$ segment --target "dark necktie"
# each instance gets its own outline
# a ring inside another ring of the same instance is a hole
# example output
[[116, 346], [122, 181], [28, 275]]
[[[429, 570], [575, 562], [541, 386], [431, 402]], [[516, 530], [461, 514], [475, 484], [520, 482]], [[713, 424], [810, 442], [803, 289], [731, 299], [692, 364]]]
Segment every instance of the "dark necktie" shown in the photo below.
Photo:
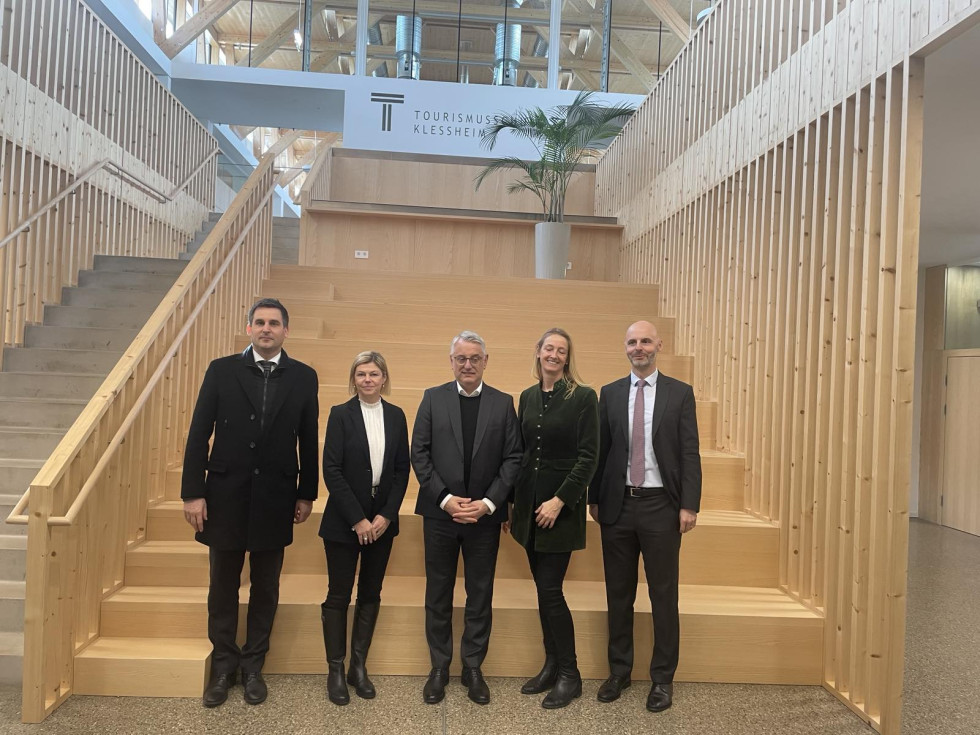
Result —
[[256, 362], [262, 370], [265, 378], [268, 378], [272, 371], [276, 363], [266, 360], [260, 360]]
[[633, 486], [642, 487], [645, 476], [645, 433], [644, 429], [645, 419], [645, 403], [644, 388], [648, 383], [644, 380], [638, 380], [637, 385], [637, 390], [634, 403], [631, 442], [630, 469], [630, 482]]

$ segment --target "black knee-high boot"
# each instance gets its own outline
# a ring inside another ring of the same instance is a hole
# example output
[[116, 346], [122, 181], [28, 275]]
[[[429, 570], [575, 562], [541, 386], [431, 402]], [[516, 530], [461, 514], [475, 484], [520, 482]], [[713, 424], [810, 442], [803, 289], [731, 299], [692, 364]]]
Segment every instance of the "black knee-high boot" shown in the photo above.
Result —
[[327, 690], [329, 700], [338, 705], [346, 705], [350, 702], [349, 694], [345, 678], [344, 663], [346, 655], [347, 610], [330, 609], [321, 604], [321, 617], [324, 642], [328, 667]]
[[545, 653], [545, 660], [541, 672], [525, 682], [521, 689], [522, 694], [539, 694], [552, 688], [557, 680], [558, 672], [558, 658], [554, 641], [551, 632], [548, 620], [545, 614], [541, 609], [539, 604], [539, 613], [542, 629]]
[[366, 671], [366, 660], [371, 643], [380, 607], [380, 602], [363, 603], [358, 601], [355, 606], [353, 626], [351, 638], [351, 650], [350, 665], [347, 677], [347, 683], [355, 688], [357, 695], [362, 698], [369, 699], [376, 697], [376, 690]]

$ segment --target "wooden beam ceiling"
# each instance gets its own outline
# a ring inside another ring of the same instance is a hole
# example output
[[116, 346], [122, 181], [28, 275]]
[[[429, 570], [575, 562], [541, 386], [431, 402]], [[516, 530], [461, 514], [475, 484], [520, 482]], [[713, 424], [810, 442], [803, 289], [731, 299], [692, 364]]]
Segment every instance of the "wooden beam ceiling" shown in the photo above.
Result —
[[200, 35], [229, 11], [239, 0], [213, 0], [178, 28], [173, 35], [158, 45], [171, 60]]

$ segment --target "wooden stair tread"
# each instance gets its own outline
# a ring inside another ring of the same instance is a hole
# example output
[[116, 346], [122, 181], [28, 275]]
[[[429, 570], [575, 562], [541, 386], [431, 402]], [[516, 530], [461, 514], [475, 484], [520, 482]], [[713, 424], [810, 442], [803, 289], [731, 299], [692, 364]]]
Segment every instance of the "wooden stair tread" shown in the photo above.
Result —
[[[785, 618], [821, 621], [820, 615], [778, 589], [699, 585], [679, 585], [679, 606], [682, 615]], [[132, 609], [149, 605], [156, 609], [166, 605], [199, 606], [204, 613], [207, 599], [207, 588], [175, 586], [127, 586], [108, 597], [103, 605], [120, 609]], [[324, 599], [327, 581], [325, 575], [283, 574], [280, 583], [280, 607], [295, 605], [319, 605]], [[537, 610], [537, 599], [533, 582], [529, 580], [505, 579], [497, 578], [494, 587], [494, 610]], [[384, 583], [383, 605], [391, 607], [418, 607], [424, 605], [425, 577], [399, 577], [387, 576]], [[563, 587], [571, 611], [605, 611], [605, 590], [602, 582], [566, 582]], [[635, 607], [637, 612], [651, 612], [645, 584], [639, 583]], [[461, 607], [466, 599], [462, 581], [458, 579], [454, 599], [455, 606]], [[242, 584], [241, 601], [247, 600], [248, 584]]]
[[211, 652], [211, 645], [207, 638], [140, 638], [118, 637], [100, 637], [76, 655], [76, 659], [118, 659], [200, 661], [207, 659]]
[[[456, 275], [440, 274], [409, 274], [381, 271], [366, 271], [303, 265], [277, 265], [272, 266], [268, 280], [280, 280], [288, 282], [306, 282], [313, 283], [332, 282], [345, 279], [359, 281], [374, 281], [403, 284], [408, 281], [414, 284], [437, 284], [444, 289], [447, 284], [456, 283], [480, 284], [485, 287], [498, 286], [508, 288], [517, 287], [527, 290], [530, 279], [522, 277]], [[659, 285], [614, 282], [563, 280], [537, 280], [532, 281], [536, 289], [575, 290], [588, 291], [603, 290], [616, 294], [628, 291], [652, 294], [659, 293]]]

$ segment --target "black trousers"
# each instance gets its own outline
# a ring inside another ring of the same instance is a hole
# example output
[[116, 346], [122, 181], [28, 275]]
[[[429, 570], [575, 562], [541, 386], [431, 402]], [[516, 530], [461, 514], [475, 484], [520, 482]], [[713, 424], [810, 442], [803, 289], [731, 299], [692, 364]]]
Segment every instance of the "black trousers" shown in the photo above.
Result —
[[452, 658], [452, 624], [453, 598], [459, 554], [462, 550], [466, 598], [464, 617], [464, 629], [461, 642], [461, 658], [464, 668], [479, 668], [487, 653], [492, 624], [492, 602], [495, 570], [500, 538], [500, 524], [458, 524], [447, 516], [446, 520], [426, 517], [423, 521], [426, 577], [425, 605], [426, 617], [426, 636], [430, 651], [432, 668], [448, 668]]
[[608, 656], [611, 675], [630, 676], [633, 666], [633, 618], [638, 576], [638, 559], [642, 552], [653, 617], [654, 643], [650, 672], [652, 683], [672, 683], [679, 656], [679, 622], [678, 601], [679, 555], [681, 536], [679, 528], [679, 512], [664, 491], [644, 498], [625, 497], [621, 514], [613, 525], [601, 525], [601, 534], [608, 609]]
[[211, 548], [209, 552], [210, 564], [210, 581], [208, 599], [208, 635], [213, 647], [212, 660], [212, 675], [235, 672], [239, 667], [245, 672], [260, 672], [269, 648], [269, 641], [279, 599], [279, 581], [285, 550], [279, 549], [249, 552], [250, 576], [251, 587], [248, 606], [246, 639], [243, 647], [239, 648], [236, 641], [238, 624], [240, 580], [246, 551], [242, 550], [218, 550]]
[[357, 601], [363, 603], [379, 602], [386, 569], [391, 553], [394, 536], [386, 534], [372, 544], [364, 545], [346, 543], [324, 540], [324, 545], [328, 575], [328, 592], [323, 607], [327, 609], [335, 609], [346, 610], [350, 604], [358, 561], [360, 559], [360, 573], [357, 579]]
[[[546, 654], [557, 658], [562, 673], [572, 675], [577, 673], [577, 659], [576, 655], [573, 619], [563, 593], [563, 583], [571, 557], [571, 552], [536, 552], [531, 548], [526, 549], [530, 568], [536, 587], [539, 612]], [[528, 544], [533, 547], [533, 535]]]

